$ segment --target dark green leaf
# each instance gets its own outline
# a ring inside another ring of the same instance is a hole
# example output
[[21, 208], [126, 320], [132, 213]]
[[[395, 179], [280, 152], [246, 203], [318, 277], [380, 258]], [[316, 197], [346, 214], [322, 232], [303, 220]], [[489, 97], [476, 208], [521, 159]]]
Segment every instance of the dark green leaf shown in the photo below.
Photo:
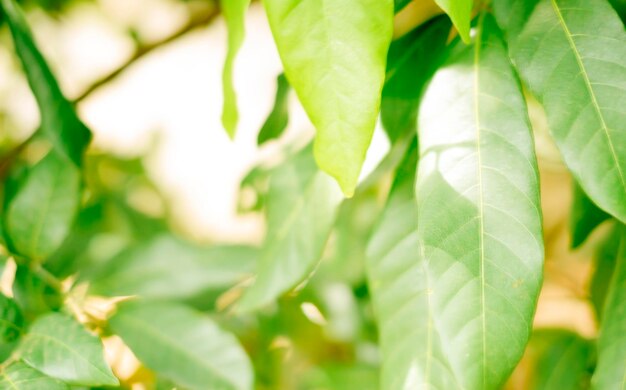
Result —
[[17, 362], [10, 365], [0, 372], [0, 388], [10, 390], [69, 390], [68, 386], [62, 382], [56, 379], [50, 378], [38, 371], [21, 362]]
[[41, 115], [41, 122], [40, 131], [52, 144], [58, 152], [66, 155], [77, 165], [81, 164], [83, 152], [91, 139], [91, 133], [80, 120], [77, 116], [72, 105], [63, 95], [53, 75], [36, 46], [29, 28], [21, 11], [14, 0], [1, 0], [1, 5], [12, 33], [16, 51], [20, 57], [30, 85], [38, 104]]
[[258, 135], [257, 144], [261, 145], [266, 142], [273, 139], [279, 138], [282, 134], [287, 126], [289, 118], [288, 105], [288, 99], [290, 90], [290, 86], [284, 74], [280, 74], [277, 78], [277, 90], [273, 109], [266, 120]]
[[18, 303], [22, 309], [27, 320], [31, 320], [41, 314], [53, 310], [59, 309], [62, 305], [63, 299], [60, 293], [54, 287], [49, 285], [41, 278], [37, 275], [27, 266], [19, 265], [16, 271], [14, 281], [12, 287], [14, 298]]
[[570, 214], [570, 223], [571, 247], [576, 248], [583, 244], [596, 227], [606, 220], [611, 216], [599, 208], [587, 196], [576, 182], [573, 189], [573, 202]]
[[123, 252], [107, 263], [104, 269], [92, 278], [90, 291], [95, 294], [110, 296], [138, 295], [153, 298], [186, 298], [209, 289], [223, 289], [231, 286], [253, 273], [258, 254], [255, 248], [243, 246], [214, 246], [204, 247], [185, 242], [170, 235], [161, 235], [149, 241], [141, 243]]
[[69, 384], [93, 386], [108, 385], [118, 385], [118, 381], [105, 361], [102, 343], [97, 337], [91, 334], [80, 324], [68, 316], [57, 313], [50, 313], [36, 320], [23, 338], [18, 351], [22, 360], [29, 365], [47, 375], [61, 380]]
[[602, 313], [608, 290], [615, 268], [620, 243], [621, 227], [617, 224], [609, 233], [599, 245], [593, 258], [594, 266], [593, 275], [589, 286], [591, 302], [592, 303], [598, 320], [602, 318]]
[[417, 112], [419, 101], [424, 86], [442, 60], [448, 34], [451, 26], [447, 17], [438, 17], [396, 40], [390, 45], [387, 61], [387, 78], [382, 92], [381, 111], [381, 117], [383, 125], [389, 137], [393, 141], [397, 140], [400, 135], [409, 132], [415, 132], [417, 123]]
[[190, 390], [223, 389], [251, 389], [253, 381], [251, 364], [243, 349], [233, 335], [222, 330], [209, 318], [182, 305], [162, 303], [130, 302], [122, 305], [110, 320], [111, 330], [122, 338], [140, 360], [148, 367], [164, 377], [170, 379], [179, 385]]
[[399, 12], [407, 6], [412, 0], [394, 0], [394, 9], [395, 13], [398, 13]]
[[624, 222], [626, 217], [626, 34], [623, 24], [606, 0], [540, 0], [519, 34], [509, 34], [510, 51], [520, 74], [533, 94], [539, 97], [545, 109], [550, 130], [566, 163], [587, 195], [601, 208]]
[[14, 300], [5, 296], [0, 293], [0, 362], [5, 360], [9, 356], [21, 334], [24, 320], [20, 309]]

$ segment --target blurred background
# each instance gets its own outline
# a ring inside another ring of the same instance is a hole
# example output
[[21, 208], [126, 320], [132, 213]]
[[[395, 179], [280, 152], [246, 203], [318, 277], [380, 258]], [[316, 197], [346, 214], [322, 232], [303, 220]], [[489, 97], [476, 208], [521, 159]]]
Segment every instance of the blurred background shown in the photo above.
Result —
[[[240, 182], [253, 167], [271, 160], [286, 144], [313, 136], [313, 129], [294, 94], [290, 95], [288, 131], [282, 139], [257, 148], [256, 137], [274, 103], [277, 77], [283, 70], [260, 2], [253, 2], [246, 18], [246, 41], [237, 59], [235, 77], [240, 113], [238, 133], [232, 142], [220, 125], [222, 105], [221, 73], [226, 51], [226, 28], [217, 5], [209, 0], [26, 0], [22, 2], [39, 45], [55, 73], [67, 97], [76, 101], [79, 114], [95, 135], [88, 157], [91, 183], [127, 213], [141, 215], [130, 223], [106, 207], [100, 217], [113, 227], [84, 243], [80, 256], [99, 261], [126, 247], [131, 239], [140, 241], [150, 229], [163, 229], [196, 243], [258, 244], [264, 236], [263, 214], [259, 212], [241, 212]], [[376, 189], [360, 204], [341, 209], [352, 216], [346, 226], [337, 229], [315, 277], [304, 287], [255, 319], [232, 319], [234, 327], [254, 360], [259, 389], [376, 389], [377, 361], [376, 332], [362, 268], [367, 226], [371, 226], [384, 199], [384, 188]], [[589, 301], [589, 277], [598, 241], [608, 229], [603, 225], [580, 250], [570, 251], [569, 222], [572, 182], [548, 137], [542, 108], [531, 102], [529, 109], [535, 130], [541, 177], [546, 247], [546, 274], [535, 321], [537, 329], [564, 328], [584, 338], [593, 338], [597, 331], [593, 309]], [[38, 111], [13, 50], [7, 27], [0, 29], [0, 151], [5, 154], [28, 137], [39, 125]], [[108, 357], [129, 388], [138, 389], [156, 387], [150, 372], [140, 366], [120, 341], [110, 338], [107, 343]], [[554, 348], [570, 347], [570, 333], [541, 332], [507, 386], [511, 389], [528, 389], [538, 370], [533, 354], [545, 347], [541, 337], [563, 341]], [[415, 2], [397, 16], [397, 36], [439, 12], [432, 2]], [[362, 176], [372, 172], [390, 147], [383, 131], [377, 129]], [[354, 233], [348, 241], [340, 237], [344, 228]], [[208, 304], [197, 296], [194, 305], [202, 309]], [[139, 233], [127, 233], [134, 222]], [[228, 290], [218, 297], [228, 300]]]

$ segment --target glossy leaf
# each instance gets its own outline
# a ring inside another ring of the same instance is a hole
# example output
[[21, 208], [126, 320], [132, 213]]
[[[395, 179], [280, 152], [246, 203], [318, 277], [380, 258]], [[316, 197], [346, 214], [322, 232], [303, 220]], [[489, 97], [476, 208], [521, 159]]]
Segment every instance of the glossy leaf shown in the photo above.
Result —
[[449, 16], [459, 33], [464, 42], [468, 43], [470, 39], [469, 30], [470, 32], [470, 24], [472, 17], [473, 0], [434, 0]]
[[416, 187], [418, 203], [418, 233], [423, 245], [421, 256], [416, 254], [417, 272], [421, 277], [420, 287], [412, 285], [417, 299], [425, 300], [422, 315], [408, 318], [427, 335], [422, 347], [416, 351], [415, 378], [419, 382], [448, 383], [440, 388], [466, 388], [495, 389], [501, 386], [521, 358], [532, 327], [532, 320], [542, 279], [543, 249], [538, 175], [533, 142], [524, 99], [514, 71], [511, 67], [501, 35], [491, 16], [483, 15], [479, 19], [473, 45], [457, 44], [446, 63], [438, 70], [425, 93], [419, 114], [420, 162]]
[[342, 196], [333, 180], [317, 168], [311, 152], [311, 148], [307, 147], [294, 156], [271, 175], [267, 203], [267, 231], [257, 269], [257, 277], [252, 286], [246, 290], [238, 305], [238, 310], [243, 311], [254, 310], [270, 303], [302, 281], [320, 258], [331, 231]]
[[380, 102], [380, 95], [384, 80], [386, 57], [393, 30], [393, 0], [334, 0], [330, 2], [323, 0], [268, 0], [264, 2], [270, 24], [288, 79], [317, 130], [315, 145], [315, 156], [320, 168], [335, 178], [346, 195], [351, 196], [354, 191], [376, 123]]
[[610, 218], [610, 215], [599, 208], [587, 196], [576, 182], [573, 189], [573, 201], [570, 214], [570, 224], [571, 248], [577, 248], [584, 243], [589, 236], [601, 223]]
[[231, 138], [234, 138], [238, 121], [237, 99], [233, 83], [233, 74], [236, 56], [243, 43], [245, 34], [245, 14], [250, 4], [250, 0], [221, 0], [221, 9], [227, 24], [228, 32], [228, 49], [223, 72], [223, 90], [224, 98], [222, 120], [224, 127]]
[[289, 91], [290, 93], [291, 88], [284, 74], [280, 74], [277, 78], [277, 87], [275, 100], [273, 109], [266, 120], [258, 135], [257, 144], [261, 145], [270, 140], [279, 138], [287, 127], [289, 118], [288, 105]]
[[95, 294], [109, 296], [117, 296], [138, 295], [151, 298], [187, 298], [209, 289], [222, 289], [230, 287], [253, 273], [258, 252], [255, 248], [242, 246], [223, 246], [203, 247], [186, 242], [169, 235], [162, 235], [124, 251], [107, 263], [104, 269], [97, 273], [91, 280], [90, 291]]
[[66, 315], [55, 313], [51, 313], [37, 319], [30, 328], [24, 337], [18, 351], [22, 360], [32, 367], [51, 377], [59, 379], [69, 384], [91, 386], [112, 385], [118, 385], [118, 381], [105, 361], [102, 343], [99, 338], [91, 334], [80, 324]]
[[15, 362], [10, 365], [0, 372], [0, 388], [10, 390], [69, 390], [69, 387], [61, 381], [46, 376], [40, 372], [21, 362]]
[[63, 95], [56, 81], [45, 60], [37, 48], [29, 28], [21, 11], [14, 0], [1, 0], [2, 9], [12, 33], [16, 51], [20, 58], [28, 79], [30, 86], [37, 101], [41, 115], [41, 123], [39, 132], [49, 140], [58, 152], [64, 154], [77, 165], [81, 165], [83, 152], [91, 139], [91, 133], [80, 120], [77, 116], [72, 105]]
[[409, 132], [415, 132], [416, 128], [418, 103], [426, 83], [442, 60], [449, 31], [451, 26], [446, 17], [439, 17], [421, 26], [392, 42], [388, 53], [386, 81], [382, 92], [381, 111], [381, 117], [383, 125], [389, 137], [393, 141], [397, 140], [400, 135]]
[[110, 327], [113, 332], [121, 337], [139, 359], [148, 367], [162, 376], [171, 380], [186, 389], [251, 389], [253, 381], [252, 367], [243, 349], [233, 335], [222, 330], [207, 317], [182, 305], [163, 303], [149, 303], [137, 301], [123, 304], [110, 320]]
[[518, 35], [509, 34], [510, 51], [520, 74], [533, 94], [539, 97], [546, 111], [549, 127], [566, 163], [587, 195], [601, 208], [622, 221], [626, 221], [626, 35], [622, 22], [606, 0], [540, 0]]
[[51, 150], [45, 157], [33, 166], [28, 168], [24, 177], [16, 184], [17, 189], [13, 195], [5, 200], [6, 204], [4, 219], [4, 229], [11, 248], [15, 253], [37, 261], [42, 261], [60, 247], [70, 230], [80, 203], [80, 171], [63, 155]]
[[618, 247], [615, 259], [615, 267], [607, 293], [602, 315], [602, 319], [598, 337], [598, 363], [592, 379], [592, 386], [597, 389], [616, 389], [624, 387], [626, 375], [626, 322], [626, 232], [621, 225], [618, 238], [617, 236]]

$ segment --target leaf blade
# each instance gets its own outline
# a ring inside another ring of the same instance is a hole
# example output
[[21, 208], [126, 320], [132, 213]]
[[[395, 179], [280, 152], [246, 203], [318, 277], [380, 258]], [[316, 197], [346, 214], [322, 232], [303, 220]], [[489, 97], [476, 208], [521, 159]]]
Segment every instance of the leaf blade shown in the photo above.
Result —
[[469, 43], [471, 39], [469, 35], [473, 0], [434, 0], [449, 16], [459, 33], [464, 42]]
[[66, 390], [70, 388], [67, 385], [60, 381], [46, 376], [33, 368], [21, 362], [17, 362], [10, 365], [0, 373], [0, 388], [16, 390], [39, 390], [43, 389], [50, 390]]

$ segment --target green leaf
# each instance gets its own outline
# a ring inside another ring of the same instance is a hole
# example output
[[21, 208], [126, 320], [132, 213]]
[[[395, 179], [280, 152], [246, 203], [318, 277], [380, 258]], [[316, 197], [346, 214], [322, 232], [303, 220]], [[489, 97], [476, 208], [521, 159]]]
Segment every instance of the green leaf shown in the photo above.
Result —
[[593, 258], [593, 275], [589, 287], [590, 299], [595, 311], [596, 317], [599, 323], [601, 322], [602, 314], [612, 276], [615, 270], [621, 238], [621, 227], [616, 224], [610, 231], [597, 248]]
[[0, 373], [0, 388], [4, 389], [17, 390], [69, 390], [68, 386], [62, 382], [56, 379], [50, 378], [38, 371], [21, 362], [17, 362], [10, 365], [1, 372]]
[[315, 145], [315, 156], [320, 168], [335, 178], [346, 195], [351, 196], [355, 189], [361, 168], [375, 128], [380, 102], [380, 95], [384, 80], [386, 57], [393, 31], [393, 0], [268, 0], [264, 2], [270, 24], [288, 79], [317, 130]]
[[536, 390], [581, 390], [589, 388], [590, 374], [592, 367], [592, 358], [595, 353], [592, 343], [576, 334], [568, 331], [555, 329], [553, 330], [540, 330], [533, 333], [528, 348], [529, 354], [532, 359], [531, 366], [531, 384], [529, 388]]
[[77, 165], [81, 165], [83, 152], [91, 139], [91, 133], [80, 120], [77, 116], [72, 105], [63, 95], [53, 75], [40, 52], [37, 48], [25, 19], [19, 7], [14, 0], [1, 0], [0, 3], [13, 36], [16, 51], [20, 58], [41, 113], [41, 123], [39, 132], [49, 140], [58, 152], [64, 154]]
[[444, 50], [450, 27], [450, 23], [446, 17], [438, 17], [394, 41], [389, 48], [387, 63], [387, 78], [382, 92], [381, 111], [382, 123], [391, 141], [395, 141], [404, 133], [416, 131], [417, 115], [418, 104], [425, 85], [443, 59]]
[[626, 218], [626, 36], [623, 24], [606, 0], [540, 0], [519, 34], [509, 34], [510, 51], [514, 61], [530, 91], [540, 99], [545, 109], [550, 130], [565, 161], [586, 194], [601, 208], [624, 222]]
[[320, 258], [331, 231], [341, 199], [341, 195], [332, 179], [318, 169], [313, 158], [310, 147], [306, 147], [283, 165], [274, 171], [270, 179], [270, 187], [267, 202], [267, 232], [257, 269], [257, 276], [253, 285], [247, 289], [238, 304], [238, 311], [249, 311], [267, 305], [302, 281]]
[[182, 305], [166, 303], [149, 303], [137, 301], [121, 305], [116, 313], [110, 320], [110, 327], [113, 332], [121, 337], [134, 353], [148, 368], [188, 389], [252, 389], [253, 377], [251, 364], [243, 349], [233, 335], [222, 330], [207, 317]]
[[626, 318], [626, 232], [623, 226], [620, 226], [619, 237], [617, 238], [618, 246], [615, 259], [615, 269], [608, 290], [604, 306], [598, 338], [598, 363], [592, 379], [593, 389], [613, 389], [624, 388], [626, 375]]
[[339, 390], [342, 389], [375, 390], [379, 389], [377, 385], [379, 381], [377, 367], [370, 366], [362, 364], [346, 365], [333, 364], [317, 368], [306, 374], [299, 388], [304, 389], [326, 390], [335, 389]]
[[[453, 387], [485, 389], [499, 388], [514, 369], [522, 355], [532, 327], [532, 320], [541, 284], [544, 252], [542, 234], [538, 175], [533, 142], [524, 99], [499, 31], [490, 14], [479, 17], [474, 43], [470, 46], [457, 44], [446, 63], [436, 73], [425, 94], [419, 111], [420, 162], [416, 187], [418, 203], [418, 232], [422, 245], [421, 261], [416, 261], [416, 278], [422, 276], [419, 284], [413, 279], [412, 292], [428, 304], [420, 307], [424, 316], [407, 317], [407, 321], [428, 331], [422, 347], [416, 350], [416, 378], [420, 381], [451, 381]], [[452, 370], [453, 378], [440, 372], [446, 366]]]
[[223, 71], [223, 88], [224, 100], [222, 118], [223, 124], [228, 134], [232, 139], [235, 135], [238, 119], [237, 100], [233, 82], [233, 73], [236, 56], [243, 43], [245, 34], [245, 14], [250, 4], [250, 0], [221, 0], [221, 9], [227, 24], [228, 32], [228, 50]]
[[50, 313], [36, 320], [30, 328], [24, 337], [18, 351], [22, 360], [29, 365], [47, 375], [73, 385], [99, 386], [104, 385], [114, 386], [120, 384], [104, 359], [103, 347], [101, 341], [73, 319], [65, 315], [57, 313]]
[[21, 308], [26, 319], [30, 321], [38, 316], [51, 310], [57, 310], [62, 306], [63, 300], [62, 294], [53, 287], [49, 285], [31, 270], [28, 266], [18, 264], [12, 288], [14, 298]]
[[280, 74], [277, 78], [277, 88], [274, 106], [271, 112], [265, 122], [258, 135], [257, 144], [260, 145], [270, 140], [275, 139], [280, 137], [286, 128], [289, 120], [288, 103], [289, 92], [291, 88], [284, 74]]
[[4, 228], [11, 250], [18, 254], [36, 261], [42, 261], [58, 249], [69, 232], [80, 204], [80, 189], [81, 185], [80, 172], [67, 158], [52, 149], [45, 157], [27, 170], [25, 175], [17, 185], [16, 192], [6, 200], [6, 207], [4, 217]]
[[243, 246], [221, 246], [203, 247], [186, 242], [169, 235], [161, 235], [149, 241], [141, 243], [121, 253], [106, 264], [104, 269], [97, 273], [91, 280], [90, 291], [95, 294], [110, 296], [138, 295], [151, 298], [187, 298], [206, 290], [228, 288], [253, 272], [258, 254], [255, 248]]
[[10, 354], [14, 348], [22, 332], [22, 328], [24, 324], [24, 319], [21, 311], [16, 302], [12, 299], [0, 294], [0, 361], [4, 361]]
[[473, 0], [435, 0], [438, 6], [442, 8], [449, 16], [459, 33], [459, 34], [465, 43], [470, 43], [470, 38], [469, 32], [470, 30], [470, 24], [472, 17]]
[[570, 214], [570, 224], [571, 248], [577, 248], [584, 243], [589, 236], [601, 223], [610, 218], [610, 215], [606, 213], [595, 205], [587, 196], [577, 183], [574, 183], [573, 194], [573, 201]]
[[412, 0], [394, 0], [394, 9], [395, 13], [398, 13], [399, 12], [407, 6]]

